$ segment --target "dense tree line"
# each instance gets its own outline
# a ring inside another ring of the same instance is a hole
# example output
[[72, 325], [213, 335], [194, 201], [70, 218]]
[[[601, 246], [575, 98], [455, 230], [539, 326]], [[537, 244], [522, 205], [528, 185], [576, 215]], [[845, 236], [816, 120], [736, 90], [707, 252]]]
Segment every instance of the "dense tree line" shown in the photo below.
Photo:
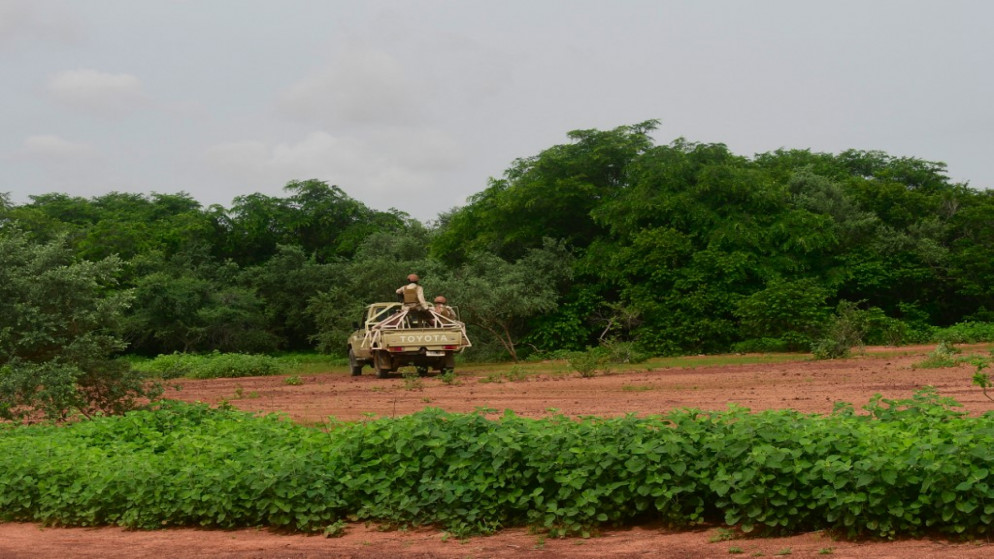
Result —
[[[794, 149], [741, 157], [722, 145], [677, 141], [657, 146], [651, 137], [656, 121], [612, 129], [571, 131], [568, 142], [518, 160], [467, 203], [425, 224], [398, 210], [374, 211], [333, 186], [314, 180], [289, 182], [282, 197], [254, 194], [236, 197], [230, 207], [203, 206], [187, 194], [109, 194], [88, 199], [58, 194], [34, 196], [19, 206], [0, 196], [0, 239], [23, 253], [18, 262], [0, 254], [4, 269], [61, 247], [66, 256], [50, 266], [91, 266], [101, 294], [117, 297], [115, 318], [99, 328], [121, 342], [105, 348], [147, 355], [175, 352], [308, 350], [341, 353], [348, 330], [366, 303], [391, 298], [409, 272], [421, 274], [428, 295], [443, 294], [458, 306], [473, 330], [476, 354], [488, 357], [580, 349], [611, 341], [631, 343], [652, 354], [761, 349], [809, 349], [842, 313], [861, 312], [871, 341], [895, 342], [920, 340], [930, 326], [993, 318], [994, 288], [994, 199], [990, 192], [950, 182], [941, 163], [854, 149], [834, 155]], [[7, 302], [30, 297], [29, 283], [5, 284]], [[5, 324], [4, 337], [28, 323]]]

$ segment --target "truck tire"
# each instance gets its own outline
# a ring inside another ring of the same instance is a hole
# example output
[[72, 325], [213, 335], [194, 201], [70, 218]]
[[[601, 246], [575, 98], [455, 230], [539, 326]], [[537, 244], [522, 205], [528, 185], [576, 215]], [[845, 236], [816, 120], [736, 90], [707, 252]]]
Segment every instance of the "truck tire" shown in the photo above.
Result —
[[348, 352], [349, 364], [350, 368], [351, 376], [361, 376], [363, 364], [357, 361], [357, 360], [351, 347]]
[[374, 354], [374, 366], [376, 369], [378, 378], [384, 379], [388, 377], [392, 369], [391, 357], [383, 351], [379, 351]]

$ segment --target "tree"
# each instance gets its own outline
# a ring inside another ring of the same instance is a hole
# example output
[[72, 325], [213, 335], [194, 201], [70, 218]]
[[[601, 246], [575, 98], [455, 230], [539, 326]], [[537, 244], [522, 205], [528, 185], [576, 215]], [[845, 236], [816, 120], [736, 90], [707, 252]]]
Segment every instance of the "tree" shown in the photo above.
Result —
[[319, 350], [327, 353], [344, 355], [346, 345], [345, 341], [352, 329], [352, 322], [357, 320], [368, 303], [396, 300], [395, 289], [406, 282], [407, 275], [411, 273], [420, 274], [427, 294], [444, 284], [445, 268], [437, 261], [427, 257], [427, 248], [430, 232], [419, 224], [412, 222], [396, 233], [379, 232], [371, 234], [360, 244], [352, 260], [328, 265], [328, 280], [315, 295], [309, 298], [306, 313], [316, 324], [311, 340], [316, 343]]
[[518, 360], [517, 342], [524, 333], [528, 319], [556, 309], [560, 292], [571, 277], [571, 258], [563, 243], [545, 239], [542, 247], [530, 250], [517, 261], [509, 262], [493, 254], [479, 253], [472, 255], [468, 262], [458, 269], [447, 282], [438, 282], [449, 300], [458, 306], [463, 320], [484, 330], [500, 343], [514, 361]]
[[735, 315], [740, 319], [744, 338], [771, 338], [783, 340], [790, 349], [795, 350], [807, 349], [819, 328], [826, 319], [830, 310], [824, 303], [831, 294], [830, 290], [820, 287], [814, 279], [805, 279], [794, 281], [787, 281], [777, 278], [767, 283], [766, 288], [755, 292], [741, 300], [735, 310]]
[[114, 289], [121, 261], [113, 256], [96, 262], [75, 260], [65, 238], [44, 244], [31, 243], [25, 234], [15, 230], [0, 235], [0, 419], [19, 419], [43, 416], [54, 419], [66, 418], [73, 410], [90, 417], [94, 412], [117, 413], [134, 407], [138, 399], [157, 395], [155, 388], [146, 386], [143, 377], [122, 361], [111, 358], [126, 346], [117, 332], [120, 318], [130, 299], [130, 294]]
[[527, 250], [541, 248], [545, 237], [562, 240], [572, 247], [584, 248], [604, 231], [590, 213], [628, 188], [632, 163], [653, 145], [650, 133], [659, 123], [651, 120], [639, 124], [619, 127], [609, 131], [575, 130], [568, 133], [571, 143], [554, 146], [535, 156], [516, 160], [501, 179], [493, 179], [487, 189], [471, 198], [469, 205], [444, 216], [445, 226], [432, 244], [432, 254], [448, 262], [459, 262], [465, 255], [475, 252], [492, 252], [503, 258], [514, 260], [523, 256]]
[[300, 246], [278, 245], [276, 254], [264, 263], [244, 269], [238, 278], [238, 283], [251, 289], [263, 301], [268, 330], [280, 338], [280, 347], [291, 350], [305, 350], [313, 347], [309, 338], [317, 329], [314, 316], [306, 312], [310, 299], [319, 293], [341, 283], [345, 265], [341, 263], [318, 264], [314, 256], [308, 256]]
[[136, 282], [134, 303], [127, 316], [127, 330], [133, 349], [137, 352], [150, 355], [173, 352], [199, 352], [215, 350], [238, 352], [263, 352], [275, 350], [279, 344], [278, 338], [269, 328], [264, 309], [264, 301], [258, 297], [254, 289], [237, 285], [241, 271], [234, 262], [218, 263], [206, 254], [207, 246], [179, 253], [164, 262], [151, 257], [132, 263], [136, 268], [145, 268]]

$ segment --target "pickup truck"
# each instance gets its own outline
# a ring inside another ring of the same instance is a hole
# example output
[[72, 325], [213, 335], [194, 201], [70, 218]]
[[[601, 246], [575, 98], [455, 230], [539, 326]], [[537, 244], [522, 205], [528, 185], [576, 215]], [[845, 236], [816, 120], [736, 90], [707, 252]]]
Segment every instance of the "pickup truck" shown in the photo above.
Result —
[[355, 330], [348, 338], [348, 351], [350, 370], [353, 376], [361, 376], [363, 366], [370, 365], [377, 373], [379, 378], [386, 378], [401, 366], [413, 365], [421, 376], [427, 375], [429, 369], [434, 369], [442, 373], [452, 371], [455, 364], [454, 355], [471, 346], [464, 324], [458, 320], [457, 310], [453, 309], [454, 319], [431, 310], [408, 310], [400, 303], [373, 303], [366, 308], [362, 321], [353, 324]]

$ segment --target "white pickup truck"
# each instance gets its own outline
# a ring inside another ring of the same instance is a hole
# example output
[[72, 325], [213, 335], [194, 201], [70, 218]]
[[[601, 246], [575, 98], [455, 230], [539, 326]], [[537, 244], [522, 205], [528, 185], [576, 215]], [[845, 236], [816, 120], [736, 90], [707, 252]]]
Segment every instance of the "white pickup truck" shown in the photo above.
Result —
[[430, 368], [443, 372], [454, 370], [454, 355], [471, 346], [464, 324], [456, 318], [450, 318], [432, 310], [418, 311], [405, 309], [401, 303], [373, 303], [366, 308], [362, 322], [354, 324], [355, 331], [348, 337], [348, 352], [351, 375], [356, 376], [361, 375], [363, 366], [369, 364], [377, 373], [379, 378], [385, 378], [402, 366], [413, 365], [421, 376], [425, 376]]

